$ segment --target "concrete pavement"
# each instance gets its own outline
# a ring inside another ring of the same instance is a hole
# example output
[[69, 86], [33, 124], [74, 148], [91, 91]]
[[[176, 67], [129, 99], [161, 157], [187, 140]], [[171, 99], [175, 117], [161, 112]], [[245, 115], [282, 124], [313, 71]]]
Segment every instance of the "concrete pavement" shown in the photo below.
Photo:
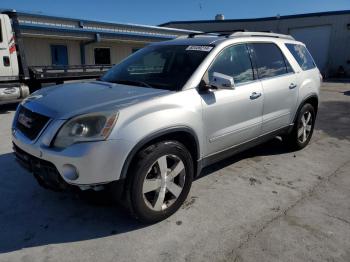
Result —
[[130, 219], [122, 208], [114, 206], [99, 195], [87, 198], [68, 193], [56, 193], [40, 188], [30, 174], [18, 167], [11, 153], [10, 126], [15, 107], [8, 106], [0, 108], [0, 236], [0, 261], [275, 261], [350, 261], [350, 84], [326, 83], [322, 87], [320, 108], [315, 132], [311, 144], [302, 151], [291, 152], [277, 139], [207, 168], [199, 179], [195, 181], [185, 205], [175, 214], [165, 221], [151, 226], [144, 226]]

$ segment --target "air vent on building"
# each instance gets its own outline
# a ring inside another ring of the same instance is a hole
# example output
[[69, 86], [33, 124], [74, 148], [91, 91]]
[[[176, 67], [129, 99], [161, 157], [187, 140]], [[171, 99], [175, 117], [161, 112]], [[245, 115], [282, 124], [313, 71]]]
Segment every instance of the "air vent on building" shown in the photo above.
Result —
[[224, 20], [225, 19], [223, 14], [218, 14], [215, 16], [215, 20]]

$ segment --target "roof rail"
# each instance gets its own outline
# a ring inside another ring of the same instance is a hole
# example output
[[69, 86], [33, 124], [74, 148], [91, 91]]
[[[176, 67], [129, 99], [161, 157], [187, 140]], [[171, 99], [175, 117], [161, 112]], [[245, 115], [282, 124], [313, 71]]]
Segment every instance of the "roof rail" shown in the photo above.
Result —
[[242, 32], [236, 32], [230, 35], [232, 37], [241, 37], [245, 36], [260, 37], [272, 37], [284, 39], [295, 40], [291, 35], [280, 34], [267, 32], [251, 32], [246, 31]]
[[247, 30], [241, 29], [237, 30], [222, 30], [214, 31], [200, 32], [192, 33], [188, 34], [187, 38], [195, 38], [193, 37], [203, 35], [212, 36], [227, 36], [227, 37], [233, 34], [233, 33], [240, 32], [244, 32]]
[[193, 38], [197, 36], [207, 36], [220, 37], [224, 37], [228, 38], [229, 37], [239, 37], [250, 36], [255, 37], [253, 36], [260, 37], [271, 37], [284, 39], [295, 40], [291, 35], [289, 35], [274, 33], [271, 31], [260, 31], [262, 32], [256, 31], [254, 32], [243, 29], [240, 29], [236, 30], [227, 30], [215, 31], [199, 32], [191, 33], [187, 35], [180, 36], [177, 38]]

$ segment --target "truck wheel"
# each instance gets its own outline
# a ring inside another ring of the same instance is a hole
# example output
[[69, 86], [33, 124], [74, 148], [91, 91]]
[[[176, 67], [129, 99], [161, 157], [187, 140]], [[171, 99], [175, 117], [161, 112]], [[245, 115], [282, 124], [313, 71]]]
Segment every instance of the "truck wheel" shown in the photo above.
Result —
[[191, 155], [184, 145], [176, 141], [163, 141], [150, 146], [140, 151], [129, 175], [133, 175], [129, 191], [131, 209], [135, 217], [142, 222], [147, 223], [154, 223], [163, 220], [171, 215], [178, 210], [185, 200], [190, 190], [193, 178], [194, 171], [192, 159]]
[[303, 105], [303, 106], [299, 112], [295, 122], [293, 128], [292, 132], [286, 137], [285, 138], [287, 143], [292, 149], [299, 150], [305, 147], [309, 142], [312, 136], [315, 122], [315, 111], [312, 105], [307, 103], [308, 104]]

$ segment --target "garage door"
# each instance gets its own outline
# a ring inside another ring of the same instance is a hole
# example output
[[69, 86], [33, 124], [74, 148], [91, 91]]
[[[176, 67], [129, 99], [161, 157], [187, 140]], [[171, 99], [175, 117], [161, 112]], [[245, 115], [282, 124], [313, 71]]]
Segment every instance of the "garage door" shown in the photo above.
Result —
[[325, 73], [326, 68], [328, 60], [328, 53], [330, 41], [331, 31], [331, 26], [319, 26], [315, 27], [311, 27], [299, 28], [290, 29], [290, 34], [297, 40], [305, 43], [307, 47], [312, 55], [317, 65], [321, 72]]

